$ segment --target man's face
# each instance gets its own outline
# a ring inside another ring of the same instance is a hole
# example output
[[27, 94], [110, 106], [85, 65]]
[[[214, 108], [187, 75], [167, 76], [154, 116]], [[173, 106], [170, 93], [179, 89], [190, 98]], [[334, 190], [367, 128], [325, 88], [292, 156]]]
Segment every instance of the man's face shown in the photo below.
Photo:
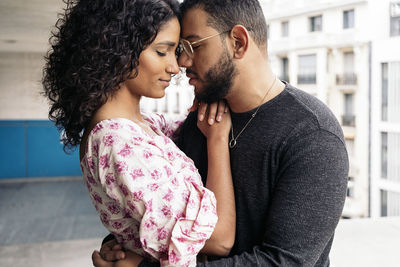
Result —
[[[231, 88], [236, 71], [235, 67], [224, 40], [221, 41], [221, 37], [218, 35], [216, 36], [192, 45], [193, 49], [193, 56], [188, 56], [184, 51], [179, 59], [180, 66], [186, 68], [186, 74], [190, 80], [189, 83], [195, 87], [195, 94], [198, 99], [210, 103], [225, 98]], [[217, 30], [207, 25], [207, 13], [201, 9], [197, 8], [193, 8], [186, 12], [183, 18], [181, 27], [182, 31], [181, 34], [182, 38], [192, 42], [199, 40], [206, 37], [218, 34]]]

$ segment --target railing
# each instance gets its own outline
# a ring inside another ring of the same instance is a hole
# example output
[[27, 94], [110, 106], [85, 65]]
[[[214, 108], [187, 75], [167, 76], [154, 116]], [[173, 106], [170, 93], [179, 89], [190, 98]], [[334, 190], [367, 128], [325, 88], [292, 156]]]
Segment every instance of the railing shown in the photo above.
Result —
[[342, 126], [349, 126], [354, 127], [355, 125], [355, 115], [342, 115]]
[[299, 74], [297, 77], [297, 80], [298, 84], [316, 84], [316, 74], [306, 75]]
[[344, 73], [346, 74], [336, 75], [336, 84], [339, 85], [356, 85], [357, 83], [357, 75], [354, 73]]

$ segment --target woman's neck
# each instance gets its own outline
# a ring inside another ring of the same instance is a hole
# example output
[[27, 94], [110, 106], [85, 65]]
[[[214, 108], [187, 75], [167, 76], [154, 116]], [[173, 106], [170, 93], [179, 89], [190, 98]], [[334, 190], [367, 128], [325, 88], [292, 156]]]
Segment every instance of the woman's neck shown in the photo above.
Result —
[[107, 100], [105, 104], [102, 105], [96, 113], [95, 117], [102, 120], [106, 119], [115, 118], [125, 118], [134, 121], [143, 121], [140, 111], [140, 102], [141, 96], [136, 95], [132, 95], [129, 90], [125, 87], [121, 87], [116, 93]]

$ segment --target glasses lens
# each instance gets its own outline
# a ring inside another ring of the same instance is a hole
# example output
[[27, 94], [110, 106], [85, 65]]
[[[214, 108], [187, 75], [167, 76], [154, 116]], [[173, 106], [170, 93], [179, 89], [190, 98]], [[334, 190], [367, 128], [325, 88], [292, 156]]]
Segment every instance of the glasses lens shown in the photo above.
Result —
[[182, 39], [181, 38], [180, 43], [183, 49], [187, 54], [188, 56], [192, 58], [193, 57], [193, 53], [192, 50], [193, 52], [190, 42], [187, 40]]
[[180, 42], [176, 49], [175, 53], [177, 58], [181, 55], [184, 49], [183, 46], [184, 45]]

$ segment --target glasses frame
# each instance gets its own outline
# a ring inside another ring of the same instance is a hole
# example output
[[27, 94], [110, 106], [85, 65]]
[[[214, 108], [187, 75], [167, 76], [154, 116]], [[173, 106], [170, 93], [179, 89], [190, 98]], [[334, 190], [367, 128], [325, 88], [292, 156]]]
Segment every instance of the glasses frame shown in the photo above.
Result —
[[[194, 52], [193, 45], [195, 45], [213, 37], [215, 37], [225, 33], [230, 32], [230, 30], [229, 30], [222, 32], [211, 35], [200, 39], [195, 41], [191, 42], [185, 39], [181, 38], [180, 41], [180, 45], [182, 46], [182, 50], [187, 54], [189, 58], [193, 58], [194, 56]], [[190, 51], [187, 51], [185, 44], [185, 43], [189, 45]]]

